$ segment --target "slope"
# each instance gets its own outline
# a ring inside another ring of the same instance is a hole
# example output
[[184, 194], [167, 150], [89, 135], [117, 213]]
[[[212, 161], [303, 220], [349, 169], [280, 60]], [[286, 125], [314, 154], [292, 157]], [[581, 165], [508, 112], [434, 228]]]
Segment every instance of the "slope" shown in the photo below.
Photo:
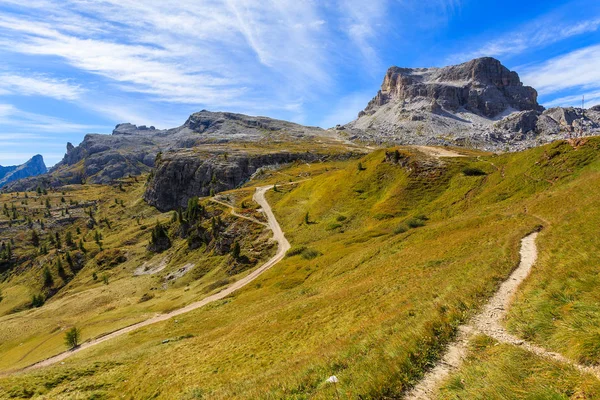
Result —
[[[340, 396], [350, 398], [397, 398], [413, 385], [443, 352], [444, 345], [454, 336], [457, 326], [474, 314], [518, 263], [519, 240], [539, 224], [547, 225], [539, 240], [543, 258], [543, 237], [559, 223], [570, 223], [564, 216], [553, 214], [554, 199], [574, 194], [577, 187], [584, 187], [592, 176], [598, 180], [597, 137], [585, 143], [559, 143], [515, 154], [457, 158], [432, 158], [409, 147], [378, 151], [361, 159], [309, 165], [297, 164], [285, 169], [266, 172], [250, 185], [274, 185], [267, 197], [292, 246], [287, 258], [245, 288], [212, 305], [145, 328], [77, 354], [61, 365], [0, 379], [1, 395], [19, 397], [42, 395], [53, 398], [126, 395], [135, 398], [332, 398], [335, 388], [324, 382], [331, 373], [339, 377]], [[228, 193], [240, 210], [249, 197], [248, 189]], [[287, 187], [284, 182], [305, 177], [312, 173], [312, 179]], [[581, 193], [583, 205], [597, 197], [593, 191]], [[586, 382], [589, 393], [598, 393], [598, 381]], [[582, 377], [575, 372], [568, 385], [580, 385]]]

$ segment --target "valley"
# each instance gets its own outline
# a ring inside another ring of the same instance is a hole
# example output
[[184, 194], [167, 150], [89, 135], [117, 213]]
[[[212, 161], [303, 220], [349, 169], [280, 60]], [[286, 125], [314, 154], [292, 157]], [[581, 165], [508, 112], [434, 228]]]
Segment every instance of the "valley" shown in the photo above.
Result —
[[600, 399], [600, 314], [598, 236], [600, 217], [600, 135], [600, 108], [545, 108], [537, 103], [537, 91], [492, 57], [440, 68], [389, 68], [379, 92], [354, 121], [326, 129], [264, 117], [204, 110], [191, 114], [183, 124], [170, 130], [127, 123], [116, 125], [111, 134], [88, 134], [78, 146], [68, 143], [64, 158], [46, 172], [42, 159], [1, 170], [8, 177], [0, 195], [0, 398], [13, 399], [508, 399]]

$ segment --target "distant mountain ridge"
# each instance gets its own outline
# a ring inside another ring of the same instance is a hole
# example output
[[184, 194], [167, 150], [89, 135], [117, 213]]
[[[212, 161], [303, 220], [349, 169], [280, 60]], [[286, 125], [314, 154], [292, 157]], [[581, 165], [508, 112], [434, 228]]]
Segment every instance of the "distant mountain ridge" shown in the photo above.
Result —
[[[286, 143], [314, 138], [338, 137], [337, 132], [316, 127], [309, 127], [290, 122], [264, 117], [258, 117], [226, 112], [212, 112], [204, 110], [193, 114], [179, 127], [161, 130], [151, 126], [137, 126], [131, 123], [117, 124], [111, 135], [101, 134], [88, 134], [77, 147], [67, 142], [67, 151], [62, 161], [57, 164], [44, 176], [20, 181], [8, 186], [6, 190], [17, 191], [30, 190], [40, 185], [47, 187], [56, 187], [67, 184], [89, 183], [107, 184], [124, 177], [150, 172], [155, 166], [157, 155], [164, 153], [180, 152], [184, 150], [197, 148], [209, 153], [213, 151], [215, 146], [238, 145], [267, 142], [272, 143]], [[220, 148], [217, 153], [225, 151]]]
[[385, 76], [380, 90], [356, 119], [342, 128], [348, 130], [357, 139], [383, 144], [451, 145], [473, 147], [494, 151], [514, 151], [552, 141], [582, 131], [587, 135], [600, 134], [600, 111], [596, 106], [588, 110], [555, 107], [547, 110], [537, 102], [537, 91], [532, 87], [524, 86], [516, 72], [511, 71], [494, 58], [484, 57], [457, 65], [440, 68], [389, 68]]
[[42, 156], [38, 154], [33, 157], [25, 163], [21, 165], [4, 167], [0, 165], [0, 188], [1, 188], [9, 183], [25, 178], [36, 176], [46, 173], [47, 169]]

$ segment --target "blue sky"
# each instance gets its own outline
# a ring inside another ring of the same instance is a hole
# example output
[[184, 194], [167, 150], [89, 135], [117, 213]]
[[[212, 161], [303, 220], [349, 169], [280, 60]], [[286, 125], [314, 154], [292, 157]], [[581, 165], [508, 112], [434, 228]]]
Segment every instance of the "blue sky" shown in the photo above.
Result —
[[519, 73], [524, 83], [538, 89], [542, 105], [578, 105], [584, 93], [589, 106], [600, 103], [600, 3], [596, 0], [575, 1], [389, 0], [269, 0], [177, 0], [0, 0], [0, 166], [21, 163], [39, 152], [50, 166], [63, 157], [67, 140], [79, 144], [86, 132], [110, 133], [117, 122], [128, 122], [166, 128], [181, 125], [190, 113], [203, 109], [232, 111], [267, 116], [326, 127], [352, 120], [375, 94], [389, 65], [417, 67], [453, 65], [479, 56], [494, 56]]

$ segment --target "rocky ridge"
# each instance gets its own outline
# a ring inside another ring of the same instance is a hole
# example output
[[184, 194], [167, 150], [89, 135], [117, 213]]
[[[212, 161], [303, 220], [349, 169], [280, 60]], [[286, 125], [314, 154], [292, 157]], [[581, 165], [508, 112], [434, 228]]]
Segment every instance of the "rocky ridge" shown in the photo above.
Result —
[[202, 147], [207, 150], [211, 147], [236, 143], [258, 143], [266, 141], [272, 143], [318, 139], [335, 140], [338, 133], [315, 127], [308, 127], [289, 122], [263, 117], [254, 117], [240, 114], [202, 110], [191, 115], [184, 124], [176, 128], [161, 130], [154, 127], [138, 126], [128, 123], [117, 125], [111, 135], [99, 134], [87, 134], [79, 146], [67, 145], [67, 152], [62, 161], [52, 168], [48, 174], [36, 179], [25, 179], [9, 186], [7, 190], [20, 191], [34, 188], [40, 184], [47, 187], [56, 187], [66, 184], [77, 184], [85, 182], [99, 184], [107, 184], [124, 177], [137, 175], [149, 172], [154, 168], [157, 155], [189, 149]]
[[386, 143], [428, 145], [450, 145], [474, 147], [492, 151], [512, 151], [534, 146], [571, 135], [580, 134], [592, 135], [600, 133], [600, 111], [597, 107], [587, 110], [572, 108], [553, 108], [546, 111], [537, 101], [537, 92], [531, 87], [523, 85], [517, 73], [506, 68], [496, 59], [487, 57], [472, 60], [462, 64], [440, 68], [408, 68], [390, 67], [385, 76], [381, 89], [354, 121], [337, 129], [347, 131], [352, 138], [380, 144]]

